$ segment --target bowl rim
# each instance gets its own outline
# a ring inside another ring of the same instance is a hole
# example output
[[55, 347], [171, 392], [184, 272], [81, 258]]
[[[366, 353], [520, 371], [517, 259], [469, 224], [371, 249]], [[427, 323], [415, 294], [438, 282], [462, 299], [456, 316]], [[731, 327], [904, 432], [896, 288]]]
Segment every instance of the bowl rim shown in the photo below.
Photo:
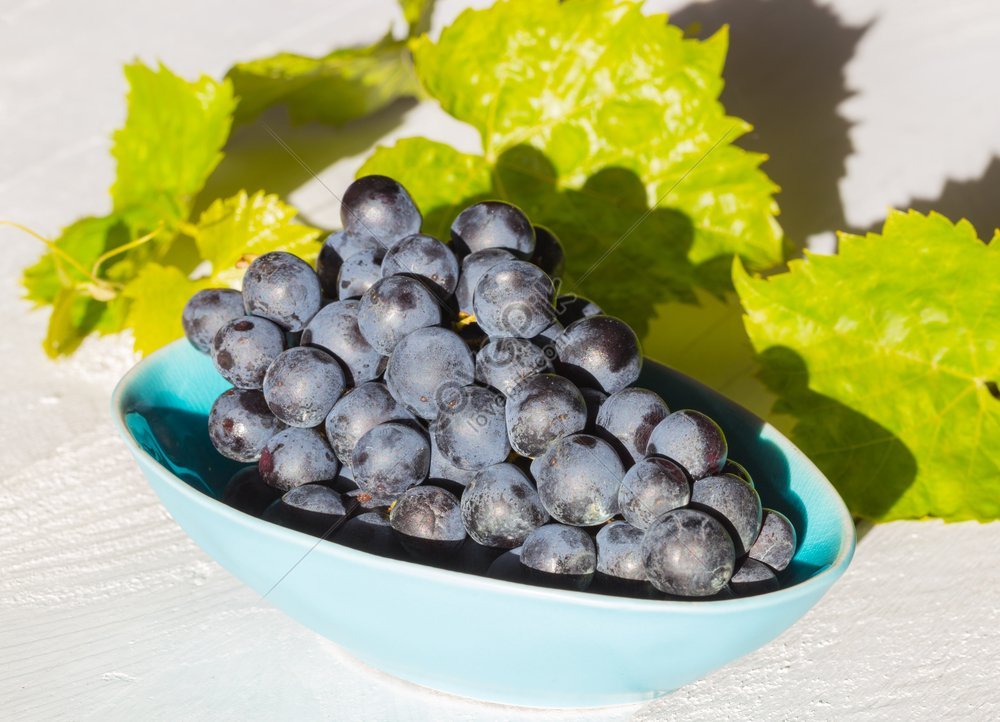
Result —
[[[569, 603], [580, 606], [648, 613], [663, 612], [694, 614], [710, 614], [721, 610], [764, 609], [780, 606], [786, 602], [816, 593], [823, 594], [846, 570], [853, 557], [857, 542], [855, 526], [846, 505], [833, 485], [802, 451], [773, 426], [721, 393], [717, 392], [761, 425], [761, 433], [769, 433], [787, 441], [793, 453], [799, 455], [832, 494], [840, 520], [841, 543], [836, 556], [828, 567], [795, 585], [764, 594], [699, 603], [683, 600], [652, 600], [558, 589], [511, 582], [474, 574], [444, 569], [411, 561], [384, 557], [274, 524], [242, 512], [196, 489], [165, 468], [136, 441], [125, 424], [124, 396], [146, 369], [189, 341], [181, 338], [161, 348], [137, 362], [116, 384], [110, 399], [113, 425], [133, 456], [146, 459], [159, 477], [188, 499], [208, 512], [225, 516], [232, 522], [271, 536], [285, 539], [298, 546], [307, 546], [308, 550], [285, 574], [289, 573], [309, 555], [318, 551], [354, 563], [365, 565], [418, 579], [507, 593], [513, 596]], [[270, 595], [285, 577], [281, 577], [262, 599]], [[687, 379], [700, 384], [696, 379], [672, 369]], [[644, 363], [650, 362], [665, 366], [647, 358]]]

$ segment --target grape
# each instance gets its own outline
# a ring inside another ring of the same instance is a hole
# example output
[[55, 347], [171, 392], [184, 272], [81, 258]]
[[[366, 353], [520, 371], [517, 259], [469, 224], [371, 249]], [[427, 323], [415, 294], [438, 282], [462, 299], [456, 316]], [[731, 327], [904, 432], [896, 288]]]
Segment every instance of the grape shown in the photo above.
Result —
[[547, 274], [554, 279], [563, 277], [565, 259], [565, 254], [562, 244], [552, 231], [545, 227], [534, 225], [536, 241], [535, 251], [530, 260]]
[[555, 440], [583, 430], [586, 424], [587, 415], [585, 402], [580, 392], [569, 380], [554, 374], [537, 374], [522, 381], [510, 395], [506, 408], [506, 426], [511, 446], [518, 454], [531, 458], [539, 457]]
[[422, 221], [422, 216], [405, 188], [393, 179], [378, 175], [368, 175], [355, 180], [344, 193], [341, 205], [341, 217], [344, 228], [349, 232], [377, 240], [386, 250], [405, 237], [419, 232]]
[[538, 335], [550, 325], [554, 317], [552, 302], [554, 290], [551, 279], [535, 266], [525, 261], [510, 260], [497, 263], [484, 272], [474, 292], [473, 307], [477, 322], [482, 329], [493, 338], [497, 336], [530, 338]]
[[722, 473], [735, 476], [743, 480], [753, 488], [755, 485], [751, 476], [744, 466], [731, 459], [727, 458], [725, 465], [723, 466]]
[[742, 480], [731, 475], [708, 476], [695, 481], [692, 487], [691, 500], [692, 506], [715, 512], [731, 525], [731, 530], [734, 534], [734, 541], [738, 555], [743, 555], [756, 539], [761, 527], [762, 517], [762, 510], [760, 498], [756, 491]]
[[333, 452], [322, 433], [314, 429], [292, 427], [284, 430], [271, 437], [261, 455], [258, 466], [262, 478], [268, 484], [283, 491], [308, 483], [330, 480], [336, 477], [339, 465]]
[[533, 343], [541, 348], [549, 360], [557, 358], [557, 353], [558, 345], [565, 330], [562, 324], [558, 320], [554, 320], [548, 326], [531, 339]]
[[333, 541], [342, 545], [376, 555], [396, 559], [405, 558], [405, 554], [396, 535], [391, 528], [386, 513], [382, 511], [367, 511], [351, 518], [333, 535]]
[[271, 503], [280, 497], [280, 492], [264, 483], [260, 476], [257, 465], [242, 468], [233, 475], [223, 491], [221, 499], [224, 504], [255, 517], [259, 517]]
[[301, 346], [282, 352], [269, 367], [264, 378], [263, 393], [269, 407], [274, 415], [290, 426], [309, 428], [317, 426], [322, 423], [345, 390], [344, 374], [336, 359], [324, 351], [316, 348]]
[[582, 296], [571, 294], [557, 296], [555, 304], [558, 319], [563, 325], [567, 326], [580, 319], [603, 314], [603, 310], [594, 302]]
[[361, 333], [371, 346], [383, 355], [389, 355], [402, 338], [420, 328], [435, 326], [441, 322], [441, 308], [433, 293], [418, 280], [404, 276], [391, 276], [378, 280], [361, 298], [358, 309], [358, 323]]
[[422, 432], [396, 422], [390, 422], [373, 427], [360, 438], [352, 452], [352, 468], [359, 488], [369, 493], [378, 503], [389, 503], [410, 487], [418, 484], [428, 477], [430, 450], [428, 440]]
[[485, 201], [470, 206], [461, 212], [451, 226], [452, 243], [461, 255], [465, 255], [489, 248], [504, 248], [523, 258], [527, 258], [533, 253], [535, 246], [535, 232], [529, 220], [521, 210], [512, 204], [500, 201]]
[[473, 306], [473, 297], [475, 289], [484, 273], [494, 265], [502, 261], [515, 259], [514, 255], [505, 249], [497, 248], [488, 248], [468, 255], [462, 260], [460, 276], [455, 290], [455, 294], [460, 311], [470, 315], [474, 313]]
[[579, 576], [592, 575], [596, 569], [597, 557], [594, 541], [585, 531], [576, 527], [559, 524], [547, 524], [532, 531], [526, 539], [522, 547], [520, 558], [522, 564], [532, 569], [550, 574]]
[[689, 504], [691, 494], [690, 483], [686, 472], [679, 464], [666, 457], [651, 456], [640, 460], [625, 474], [618, 496], [622, 515], [632, 525], [640, 529], [646, 529], [657, 519], [667, 512]]
[[625, 388], [609, 396], [602, 406], [596, 421], [597, 434], [613, 445], [623, 456], [623, 460], [627, 463], [637, 462], [644, 457], [649, 437], [652, 431], [670, 412], [666, 404], [659, 395], [650, 390], [637, 388]]
[[588, 433], [594, 433], [597, 429], [597, 419], [600, 409], [604, 402], [608, 399], [608, 395], [599, 390], [585, 387], [580, 389], [586, 405], [587, 419], [585, 429]]
[[780, 588], [780, 584], [775, 573], [768, 565], [752, 558], [746, 558], [740, 564], [729, 583], [731, 589], [740, 596], [751, 596], [775, 591]]
[[494, 391], [470, 384], [450, 395], [431, 426], [431, 433], [439, 450], [450, 463], [461, 469], [478, 470], [504, 461], [510, 452], [505, 423], [505, 402], [503, 396]]
[[473, 382], [474, 364], [471, 352], [458, 335], [444, 328], [431, 327], [416, 330], [400, 341], [390, 357], [385, 375], [388, 388], [396, 400], [409, 410], [421, 418], [429, 420], [436, 418], [440, 408], [463, 387]]
[[581, 319], [569, 325], [556, 342], [560, 363], [560, 372], [575, 381], [578, 385], [598, 388], [611, 395], [637, 381], [641, 369], [642, 358], [638, 340], [631, 328], [620, 319], [601, 315]]
[[685, 508], [668, 512], [651, 525], [644, 535], [641, 547], [644, 567], [648, 578], [657, 589], [666, 593], [684, 597], [702, 597], [714, 595], [724, 588], [733, 574], [736, 556], [732, 538], [720, 522], [712, 516], [702, 511]]
[[285, 424], [273, 415], [268, 407], [263, 394], [257, 390], [232, 388], [226, 391], [215, 400], [208, 418], [209, 436], [214, 447], [225, 457], [242, 462], [257, 462], [265, 446], [272, 436], [285, 428]]
[[242, 295], [239, 291], [228, 289], [204, 289], [194, 294], [185, 304], [182, 315], [182, 323], [185, 335], [191, 344], [204, 353], [210, 353], [213, 340], [219, 328], [227, 322], [246, 314]]
[[342, 300], [361, 298], [382, 276], [381, 268], [383, 257], [382, 251], [367, 250], [354, 254], [345, 260], [340, 269], [337, 282], [338, 298]]
[[431, 456], [430, 460], [429, 479], [441, 482], [450, 482], [459, 486], [463, 487], [472, 481], [479, 470], [464, 470], [454, 465], [442, 454], [438, 448], [433, 435], [430, 438]]
[[316, 264], [316, 271], [324, 294], [330, 298], [336, 299], [338, 295], [338, 278], [341, 266], [346, 259], [363, 251], [381, 252], [382, 248], [378, 242], [369, 236], [341, 230], [330, 234], [325, 240], [320, 250]]
[[551, 516], [559, 522], [576, 526], [590, 526], [604, 522], [619, 512], [618, 493], [625, 471], [617, 454], [612, 447], [599, 438], [584, 433], [556, 440], [540, 457], [531, 462], [531, 471], [537, 482], [540, 498]]
[[459, 266], [456, 257], [446, 245], [432, 236], [421, 234], [414, 234], [403, 239], [396, 244], [386, 253], [381, 265], [381, 276], [385, 277], [398, 274], [418, 276], [443, 290], [445, 296], [451, 295], [456, 289], [459, 275]]
[[269, 319], [284, 329], [290, 331], [301, 331], [321, 306], [321, 290], [319, 280], [314, 271], [305, 261], [291, 254], [283, 252], [270, 252], [257, 257], [248, 267], [243, 279], [243, 299], [248, 314]]
[[336, 403], [325, 420], [325, 433], [338, 459], [346, 466], [350, 466], [353, 451], [359, 439], [371, 429], [378, 425], [392, 421], [408, 422], [414, 420], [413, 415], [395, 401], [384, 384], [376, 382], [367, 382], [350, 391]]
[[213, 341], [212, 354], [213, 363], [220, 374], [236, 387], [248, 389], [261, 389], [267, 369], [273, 361], [285, 348], [285, 338], [281, 329], [271, 321], [251, 316], [244, 316], [229, 321], [220, 328]]
[[642, 559], [641, 546], [644, 535], [644, 531], [621, 521], [614, 521], [602, 527], [595, 537], [597, 558], [596, 571], [620, 579], [646, 581], [646, 575]]
[[328, 304], [315, 315], [303, 332], [301, 339], [303, 345], [317, 347], [329, 353], [339, 361], [345, 373], [345, 378], [349, 386], [356, 386], [375, 379], [382, 373], [387, 359], [371, 346], [361, 333], [357, 321], [359, 304], [358, 300], [344, 300]]
[[535, 488], [524, 473], [514, 465], [501, 463], [479, 471], [466, 488], [461, 497], [461, 512], [466, 531], [477, 543], [491, 547], [512, 548], [522, 545], [530, 532], [546, 523], [550, 519]]
[[725, 464], [728, 449], [725, 437], [720, 427], [706, 415], [694, 410], [680, 410], [671, 414], [661, 421], [651, 432], [646, 449], [646, 454], [655, 454], [670, 457], [682, 465], [694, 480], [720, 472]]
[[542, 350], [530, 341], [518, 338], [506, 338], [500, 337], [492, 340], [482, 347], [475, 357], [475, 372], [476, 380], [495, 388], [506, 396], [510, 396], [514, 389], [525, 379], [536, 374], [552, 370], [552, 366]]
[[419, 486], [405, 490], [390, 509], [389, 522], [394, 531], [403, 536], [402, 541], [404, 545], [411, 539], [446, 543], [450, 545], [461, 543], [466, 537], [459, 501], [454, 494], [436, 486]]
[[750, 558], [764, 563], [778, 571], [786, 569], [795, 554], [797, 543], [797, 535], [794, 527], [785, 515], [772, 509], [764, 509], [761, 530], [749, 550], [748, 554]]
[[340, 494], [325, 486], [318, 484], [306, 484], [289, 490], [266, 510], [263, 516], [265, 520], [305, 533], [323, 538], [330, 536], [346, 516], [346, 510]]

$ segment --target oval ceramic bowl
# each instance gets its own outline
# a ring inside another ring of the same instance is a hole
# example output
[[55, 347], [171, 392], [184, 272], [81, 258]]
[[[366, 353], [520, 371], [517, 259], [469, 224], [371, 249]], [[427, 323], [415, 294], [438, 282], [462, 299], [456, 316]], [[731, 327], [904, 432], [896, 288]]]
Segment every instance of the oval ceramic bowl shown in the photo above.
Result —
[[846, 570], [855, 548], [854, 526], [841, 498], [817, 468], [781, 434], [745, 410], [688, 377], [648, 361], [640, 383], [659, 392], [672, 408], [696, 408], [719, 420], [727, 435], [732, 457], [747, 465], [767, 505], [786, 513], [798, 527], [800, 545], [780, 591], [756, 597], [707, 602], [644, 600], [527, 586], [377, 556], [271, 524], [228, 507], [216, 499], [236, 467], [216, 453], [207, 439], [206, 416], [213, 401], [227, 386], [208, 360], [182, 339], [147, 358], [128, 373], [114, 392], [113, 409], [118, 429], [156, 493], [180, 526], [220, 564], [297, 620], [335, 642], [371, 666], [415, 683], [463, 696], [516, 705], [552, 707], [602, 706], [646, 700], [669, 692], [769, 642], [801, 617]]

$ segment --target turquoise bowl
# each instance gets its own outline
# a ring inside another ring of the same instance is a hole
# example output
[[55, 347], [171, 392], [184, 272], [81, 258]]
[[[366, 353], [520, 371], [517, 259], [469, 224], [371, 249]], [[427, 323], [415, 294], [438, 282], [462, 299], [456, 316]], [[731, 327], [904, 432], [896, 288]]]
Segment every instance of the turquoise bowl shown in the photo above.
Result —
[[148, 481], [177, 523], [216, 561], [293, 618], [343, 647], [368, 665], [414, 683], [461, 696], [509, 704], [542, 707], [590, 707], [636, 702], [664, 695], [768, 643], [804, 615], [845, 571], [855, 548], [855, 529], [843, 501], [818, 469], [780, 433], [739, 406], [688, 377], [648, 361], [640, 383], [659, 392], [672, 408], [697, 408], [717, 419], [726, 431], [733, 457], [748, 466], [766, 504], [787, 514], [797, 526], [801, 542], [780, 591], [761, 596], [709, 602], [646, 600], [528, 586], [373, 555], [262, 521], [223, 504], [218, 497], [236, 466], [216, 454], [206, 435], [206, 416], [214, 399], [228, 387], [207, 358], [181, 340], [148, 357], [124, 376], [114, 393], [113, 410], [118, 429]]

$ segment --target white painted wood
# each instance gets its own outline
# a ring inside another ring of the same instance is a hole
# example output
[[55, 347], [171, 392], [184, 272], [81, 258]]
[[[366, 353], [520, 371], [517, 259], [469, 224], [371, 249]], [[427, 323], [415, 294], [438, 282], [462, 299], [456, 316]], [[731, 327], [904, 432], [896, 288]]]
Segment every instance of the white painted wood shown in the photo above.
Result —
[[[2, 228], [4, 263], [0, 265], [0, 352], [5, 387], [0, 429], [0, 716], [12, 719], [515, 719], [883, 719], [1000, 717], [1000, 605], [999, 524], [897, 523], [876, 528], [861, 541], [853, 568], [822, 604], [776, 642], [670, 697], [641, 706], [581, 714], [522, 710], [474, 703], [419, 689], [370, 670], [261, 601], [198, 550], [166, 515], [111, 430], [107, 408], [111, 387], [134, 359], [121, 339], [90, 340], [74, 359], [52, 364], [40, 352], [46, 312], [29, 313], [16, 283], [19, 270], [41, 251], [36, 242]], [[797, 115], [815, 158], [777, 142], [769, 149], [786, 176], [781, 182], [842, 205], [814, 216], [866, 227], [889, 205], [935, 196], [951, 181], [946, 210], [990, 217], [982, 199], [999, 197], [988, 182], [974, 183], [1000, 149], [1000, 96], [993, 91], [999, 51], [1000, 6], [990, 0], [960, 2], [839, 0], [816, 7], [803, 0], [768, 0], [789, 23], [770, 26], [774, 36], [749, 54], [742, 84], [727, 91], [753, 110], [761, 139], [780, 128], [780, 113]], [[392, 1], [337, 0], [139, 3], [7, 0], [0, 9], [0, 218], [14, 218], [49, 234], [78, 216], [105, 210], [113, 168], [107, 153], [109, 132], [123, 117], [121, 64], [135, 56], [162, 59], [180, 72], [221, 74], [232, 61], [284, 49], [318, 53], [335, 45], [372, 40], [398, 20]], [[429, 134], [474, 149], [478, 139], [430, 105], [408, 109], [397, 129], [385, 118], [336, 139], [320, 128], [288, 130], [289, 138], [333, 188], [343, 187], [377, 135]], [[336, 204], [276, 149], [243, 132], [230, 178], [285, 191], [318, 223], [335, 223]], [[854, 96], [845, 101], [807, 92], [796, 67], [821, 68], [847, 39], [857, 46], [826, 80], [835, 92], [841, 75]], [[759, 0], [717, 0], [682, 12], [690, 20], [707, 11], [736, 15], [736, 2], [752, 4], [734, 24], [733, 42], [769, 9]], [[802, 57], [761, 78], [751, 63], [773, 44]], [[811, 182], [819, 163], [827, 172], [839, 162], [826, 151], [845, 135], [856, 149], [846, 158], [846, 173]], [[446, 0], [438, 9], [436, 26], [457, 14], [463, 3]], [[805, 235], [832, 231], [835, 222], [801, 222]], [[871, 25], [859, 37], [836, 30]], [[798, 47], [787, 44], [798, 32], [808, 36]]]

